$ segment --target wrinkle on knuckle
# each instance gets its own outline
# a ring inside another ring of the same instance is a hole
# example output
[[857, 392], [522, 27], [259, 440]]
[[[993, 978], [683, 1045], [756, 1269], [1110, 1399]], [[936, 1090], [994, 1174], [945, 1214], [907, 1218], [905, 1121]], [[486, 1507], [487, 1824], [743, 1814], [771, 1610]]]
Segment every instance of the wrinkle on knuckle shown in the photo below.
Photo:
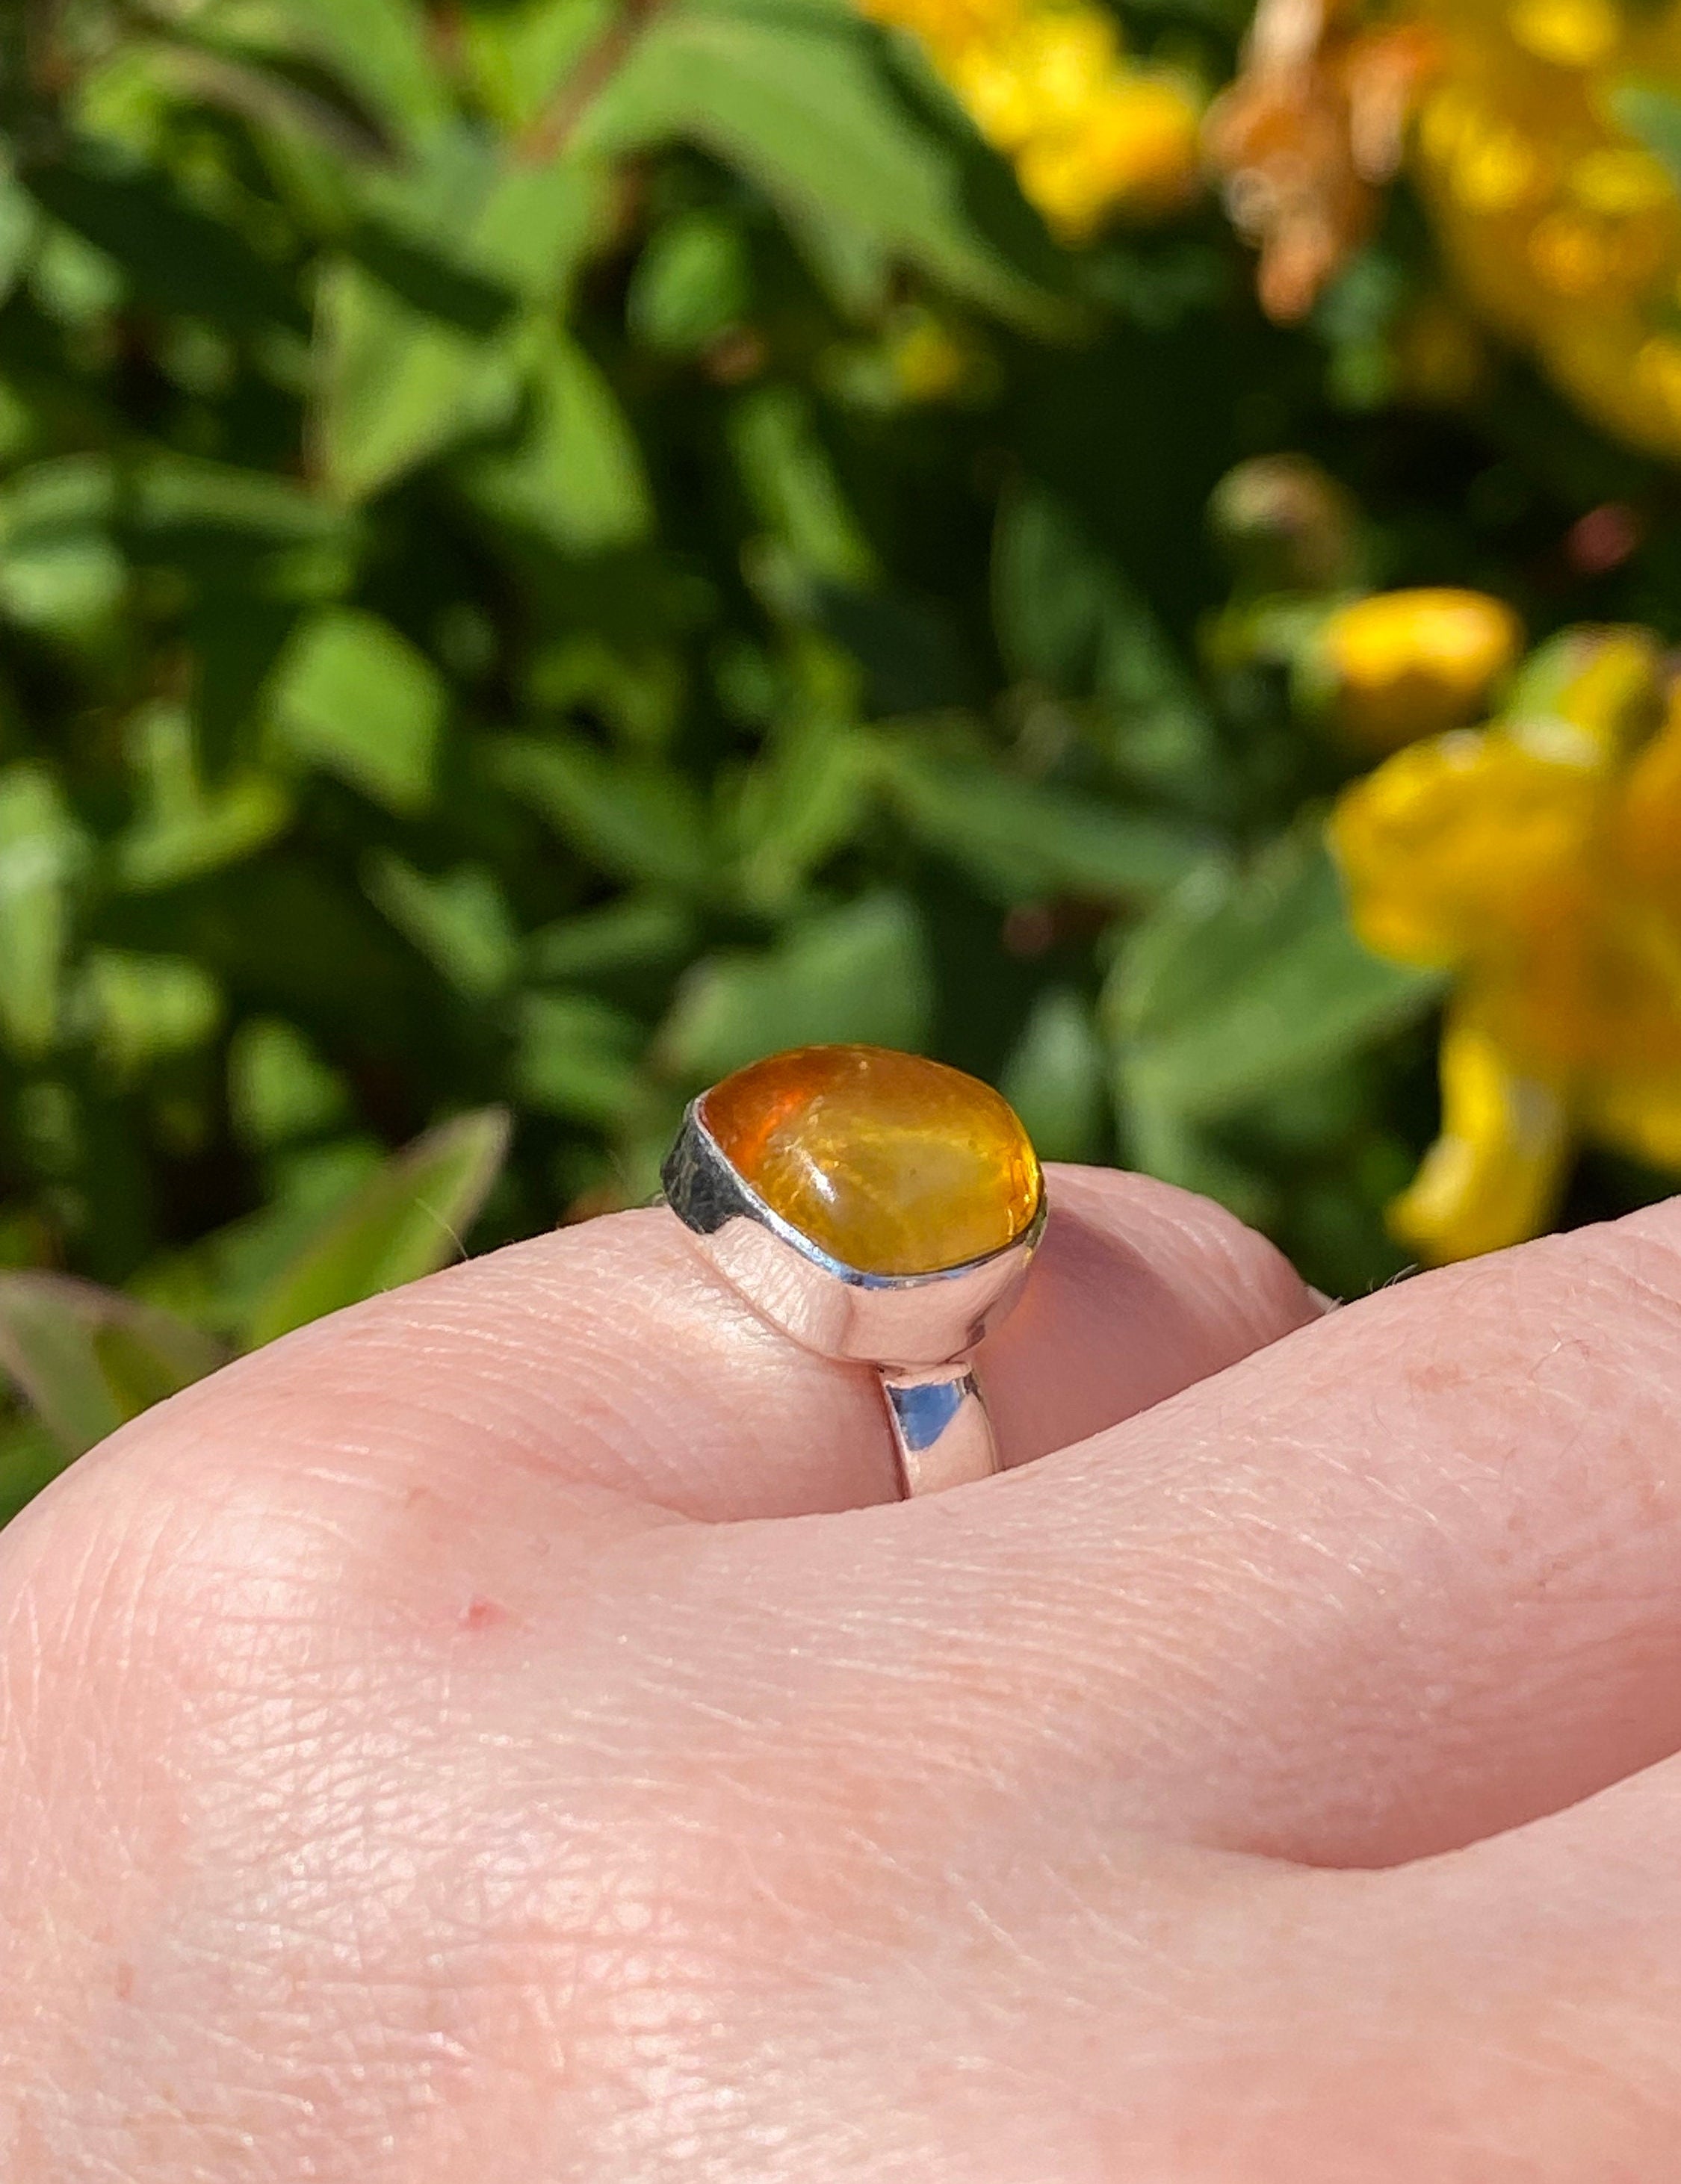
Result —
[[1209, 1324], [1229, 1331], [1233, 1356], [1278, 1338], [1281, 1333], [1314, 1316], [1303, 1284], [1287, 1257], [1270, 1240], [1215, 1201], [1176, 1190], [1155, 1213], [1174, 1238], [1174, 1258], [1187, 1297]]
[[1218, 1270], [1217, 1300], [1226, 1309], [1240, 1311], [1257, 1343], [1269, 1342], [1314, 1317], [1303, 1284], [1289, 1262], [1268, 1240], [1229, 1217], [1211, 1238], [1211, 1263]]

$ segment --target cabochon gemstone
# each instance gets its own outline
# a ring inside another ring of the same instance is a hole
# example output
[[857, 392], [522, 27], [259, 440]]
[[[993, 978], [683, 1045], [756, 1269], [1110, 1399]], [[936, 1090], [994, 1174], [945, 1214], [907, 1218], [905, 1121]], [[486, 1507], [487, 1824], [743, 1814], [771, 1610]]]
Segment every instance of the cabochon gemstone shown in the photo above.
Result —
[[770, 1209], [829, 1256], [861, 1273], [899, 1275], [933, 1272], [983, 1257], [1013, 1243], [1032, 1224], [1042, 1192], [1039, 1164], [1021, 1123], [997, 1092], [960, 1071], [913, 1056], [861, 1045], [796, 1049], [752, 1065], [721, 1082], [703, 1097], [700, 1118], [728, 1161]]

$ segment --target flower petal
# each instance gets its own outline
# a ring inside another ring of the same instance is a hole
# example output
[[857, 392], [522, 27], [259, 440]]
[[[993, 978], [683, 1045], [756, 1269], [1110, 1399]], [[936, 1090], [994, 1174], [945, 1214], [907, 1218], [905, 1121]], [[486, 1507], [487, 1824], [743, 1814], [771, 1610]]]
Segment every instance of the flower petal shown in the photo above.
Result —
[[1669, 916], [1681, 921], [1681, 688], [1672, 694], [1663, 727], [1637, 755], [1627, 776], [1616, 833], [1617, 866], [1623, 883], [1632, 894], [1658, 907]]
[[1331, 840], [1348, 886], [1352, 921], [1363, 940], [1377, 953], [1423, 966], [1455, 966], [1501, 945], [1533, 922], [1534, 895], [1579, 866], [1594, 824], [1600, 800], [1599, 778], [1585, 738], [1579, 755], [1544, 753], [1501, 730], [1458, 733], [1408, 747], [1344, 792], [1332, 819]]
[[1592, 761], [1609, 767], [1623, 760], [1657, 730], [1664, 716], [1664, 652], [1651, 632], [1633, 626], [1576, 627], [1560, 633], [1531, 655], [1512, 689], [1505, 711], [1514, 736], [1544, 753], [1569, 749], [1583, 737], [1592, 745]]
[[1390, 1223], [1396, 1236], [1429, 1263], [1442, 1263], [1502, 1248], [1533, 1236], [1550, 1223], [1562, 1187], [1572, 1144], [1566, 1086], [1522, 1072], [1477, 1017], [1467, 1011], [1449, 1018], [1439, 1053], [1444, 1126], [1411, 1185], [1390, 1207]]

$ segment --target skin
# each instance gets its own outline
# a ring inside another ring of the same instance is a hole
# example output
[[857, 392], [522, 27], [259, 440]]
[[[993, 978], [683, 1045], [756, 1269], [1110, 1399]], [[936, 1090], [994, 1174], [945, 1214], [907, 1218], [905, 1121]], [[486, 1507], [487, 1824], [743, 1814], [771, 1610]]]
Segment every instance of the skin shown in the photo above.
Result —
[[660, 1212], [623, 1215], [515, 1247], [306, 1329], [150, 1412], [81, 1463], [0, 1539], [0, 2176], [22, 2184], [1663, 2184], [1681, 2128], [1681, 1206], [1427, 1276], [1326, 1314], [1271, 1248], [1209, 1206], [1134, 1178], [1058, 1170], [1046, 1250], [1025, 1301], [981, 1359], [1011, 1473], [901, 1506], [870, 1377], [800, 1353], [735, 1302]]

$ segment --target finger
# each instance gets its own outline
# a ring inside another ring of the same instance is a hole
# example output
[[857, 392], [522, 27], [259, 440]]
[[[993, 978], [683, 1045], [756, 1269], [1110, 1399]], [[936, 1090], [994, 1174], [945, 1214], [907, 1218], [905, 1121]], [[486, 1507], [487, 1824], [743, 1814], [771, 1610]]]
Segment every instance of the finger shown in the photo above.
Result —
[[1211, 1201], [1141, 1176], [1091, 1167], [1059, 1167], [1052, 1172], [1053, 1217], [1022, 1302], [982, 1351], [980, 1371], [1005, 1462], [1021, 1464], [1142, 1412], [1316, 1318], [1325, 1308], [1275, 1248]]
[[[1673, 1878], [1681, 1841], [1681, 1766], [1672, 1761], [1561, 1814], [1465, 1850], [1382, 1874], [1329, 1875], [1259, 1862], [1130, 1847], [1119, 1869], [1077, 1831], [1064, 1886], [1038, 1905], [981, 1895], [1005, 1964], [1040, 1971], [1039, 1993], [1018, 1981], [1008, 2049], [1012, 2070], [1041, 2079], [1049, 2115], [1097, 2114], [1118, 2175], [1336, 2184], [1652, 2184], [1675, 2173], [1681, 2102], [1681, 1900]], [[1078, 2139], [1045, 2174], [1086, 2174]], [[987, 2144], [1009, 2128], [1008, 2108], [991, 2125]], [[994, 2024], [1002, 2013], [995, 1988], [986, 1998]]]
[[[989, 1830], [936, 1832], [941, 1864], [915, 1836], [890, 1859], [917, 1908], [893, 1919], [870, 1897], [873, 1932], [847, 1936], [835, 1979], [813, 1970], [763, 2009], [740, 2006], [723, 2059], [708, 2036], [659, 2053], [658, 2069], [729, 2107], [721, 2167], [730, 2177], [756, 2175], [749, 2149], [773, 2142], [792, 2105], [805, 2127], [801, 2174], [856, 2173], [843, 2154], [857, 2117], [882, 2120], [862, 2174], [951, 2184], [1049, 2178], [1166, 2178], [1204, 2184], [1654, 2184], [1673, 2175], [1681, 2102], [1681, 1925], [1671, 1880], [1681, 1813], [1674, 1791], [1617, 1846], [1591, 1821], [1572, 1847], [1543, 1843], [1509, 1861], [1503, 1842], [1394, 1875], [1329, 1875], [1083, 1831], [1044, 1836], [1042, 1860]], [[810, 1936], [778, 1895], [783, 1960]], [[727, 1947], [757, 1930], [753, 1908], [729, 1903]]]
[[[1355, 1919], [1371, 1966], [1393, 1967], [1398, 1976], [1362, 1982], [1388, 2020], [1388, 2095], [1400, 2113], [1438, 2119], [1445, 2147], [1457, 2138], [1466, 2184], [1506, 2175], [1526, 2184], [1575, 2184], [1586, 2178], [1657, 2179], [1673, 2172], [1681, 2109], [1681, 1900], [1673, 1881], [1681, 1840], [1681, 1765], [1671, 1759], [1567, 1810], [1467, 1849], [1370, 1880]], [[1411, 2174], [1456, 2175], [1427, 2162]]]
[[[150, 1462], [192, 1463], [192, 1448], [260, 1448], [271, 1463], [412, 1478], [418, 1466], [467, 1507], [482, 1502], [496, 1468], [530, 1473], [548, 1487], [623, 1492], [670, 1512], [712, 1519], [833, 1509], [893, 1497], [891, 1443], [874, 1371], [813, 1357], [759, 1319], [703, 1262], [671, 1215], [656, 1209], [599, 1220], [501, 1251], [303, 1330], [151, 1412], [111, 1445], [131, 1474]], [[980, 1364], [1006, 1461], [1019, 1462], [1133, 1414], [1314, 1316], [1318, 1308], [1274, 1248], [1212, 1205], [1142, 1178], [1061, 1168], [1051, 1175], [1052, 1217], [1020, 1308], [984, 1349]]]
[[[942, 1690], [955, 1761], [991, 1747], [1025, 1769], [1100, 1766], [1121, 1819], [1219, 1845], [1326, 1864], [1383, 1864], [1416, 1857], [1533, 1819], [1681, 1747], [1681, 1202], [1638, 1217], [1421, 1279], [1335, 1313], [1162, 1406], [1018, 1476], [902, 1512], [894, 1529], [873, 1530], [843, 1570], [824, 1540], [790, 1540], [776, 1582], [802, 1604], [800, 1642], [818, 1654], [846, 1642], [840, 1627], [824, 1629], [825, 1585], [847, 1627], [917, 1605], [922, 1635], [897, 1647], [918, 1664], [921, 1699]], [[746, 1553], [749, 1541], [718, 1540], [714, 1557]]]

